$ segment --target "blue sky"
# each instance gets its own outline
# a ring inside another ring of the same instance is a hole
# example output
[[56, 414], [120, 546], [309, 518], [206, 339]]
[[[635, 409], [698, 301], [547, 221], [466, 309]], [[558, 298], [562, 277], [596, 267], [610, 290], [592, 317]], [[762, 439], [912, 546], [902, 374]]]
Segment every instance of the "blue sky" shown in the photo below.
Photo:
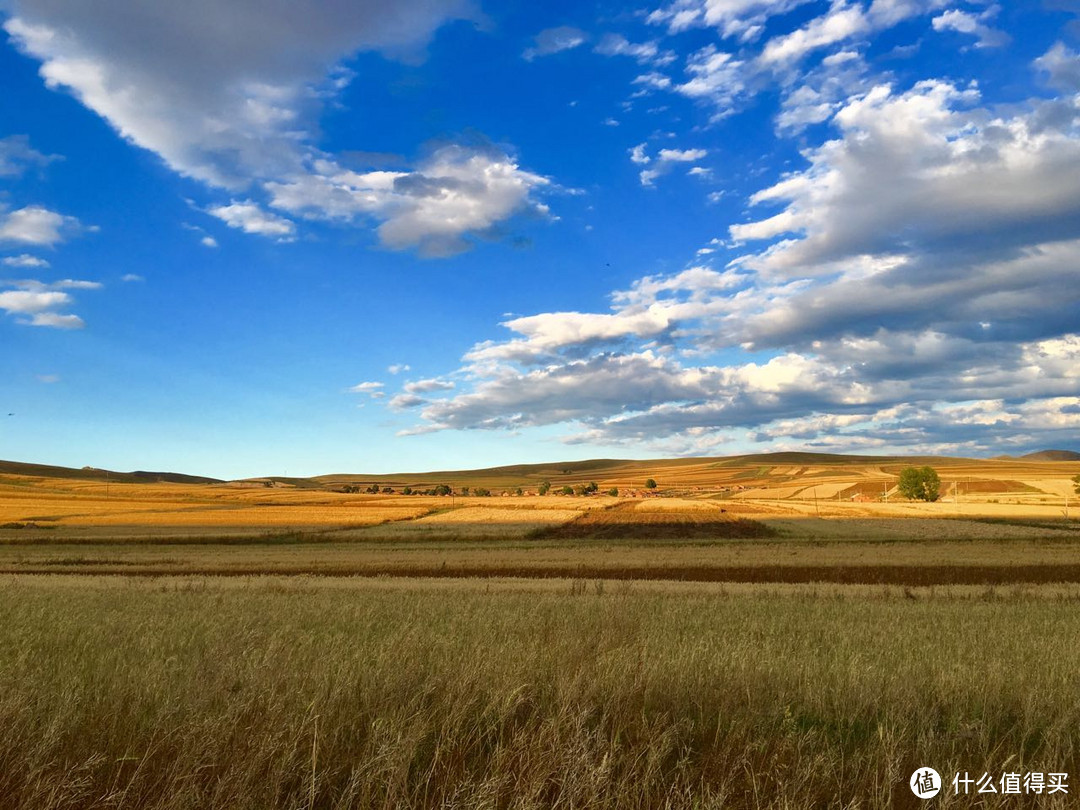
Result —
[[79, 466], [178, 470], [227, 477], [444, 469], [575, 458], [718, 455], [786, 449], [986, 455], [1079, 445], [1080, 402], [1080, 3], [1064, 0], [999, 5], [975, 0], [670, 0], [653, 4], [493, 3], [458, 0], [137, 3], [0, 0], [5, 42], [0, 51], [0, 458]]

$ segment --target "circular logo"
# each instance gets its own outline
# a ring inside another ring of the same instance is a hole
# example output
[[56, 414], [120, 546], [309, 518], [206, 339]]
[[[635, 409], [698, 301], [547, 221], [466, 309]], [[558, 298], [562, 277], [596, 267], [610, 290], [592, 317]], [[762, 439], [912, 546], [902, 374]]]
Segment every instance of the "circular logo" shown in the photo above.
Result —
[[937, 771], [928, 767], [920, 767], [913, 773], [909, 783], [912, 791], [914, 795], [922, 799], [928, 799], [934, 797], [939, 793], [942, 787], [942, 783], [941, 778]]

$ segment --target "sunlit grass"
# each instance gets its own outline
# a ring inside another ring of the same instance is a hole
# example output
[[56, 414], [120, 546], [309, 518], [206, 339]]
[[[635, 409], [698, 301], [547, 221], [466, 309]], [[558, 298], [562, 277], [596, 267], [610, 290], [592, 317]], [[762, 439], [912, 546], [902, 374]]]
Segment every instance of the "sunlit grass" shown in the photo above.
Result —
[[968, 592], [964, 598], [898, 591], [792, 590], [785, 596], [748, 589], [650, 589], [619, 583], [565, 583], [525, 592], [482, 583], [418, 588], [379, 583], [322, 587], [305, 580], [126, 580], [9, 579], [0, 593], [0, 792], [9, 808], [578, 807], [881, 807], [902, 799], [915, 766], [929, 764], [941, 772], [1021, 769], [1076, 772], [1080, 650], [1070, 642], [1080, 631], [1075, 593], [1035, 599], [1026, 591]]

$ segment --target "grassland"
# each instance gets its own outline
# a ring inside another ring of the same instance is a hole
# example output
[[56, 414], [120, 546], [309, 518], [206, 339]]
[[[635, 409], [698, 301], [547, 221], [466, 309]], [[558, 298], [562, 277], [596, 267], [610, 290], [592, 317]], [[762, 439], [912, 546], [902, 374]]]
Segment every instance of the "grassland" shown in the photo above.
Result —
[[[256, 578], [244, 580], [26, 577], [6, 580], [0, 603], [0, 793], [11, 810], [60, 808], [647, 807], [805, 808], [910, 806], [906, 779], [917, 766], [931, 764], [942, 772], [1077, 771], [1077, 690], [1080, 590], [1015, 590], [936, 593], [825, 586], [759, 592], [723, 586], [619, 586], [561, 581], [525, 589], [501, 583]], [[960, 796], [935, 807], [976, 806]]]
[[[0, 805], [5, 808], [548, 808], [873, 808], [917, 806], [906, 782], [917, 765], [944, 773], [1079, 772], [1080, 521], [1062, 514], [1075, 462], [944, 462], [970, 482], [953, 500], [931, 505], [865, 500], [904, 461], [786, 457], [664, 463], [609, 462], [416, 476], [413, 482], [530, 489], [539, 479], [619, 487], [622, 497], [434, 497], [339, 492], [358, 478], [248, 482], [61, 474], [10, 468], [0, 479]], [[1071, 806], [1066, 796], [998, 797], [991, 804], [944, 793], [929, 807]], [[634, 482], [650, 471], [663, 497], [643, 497]]]

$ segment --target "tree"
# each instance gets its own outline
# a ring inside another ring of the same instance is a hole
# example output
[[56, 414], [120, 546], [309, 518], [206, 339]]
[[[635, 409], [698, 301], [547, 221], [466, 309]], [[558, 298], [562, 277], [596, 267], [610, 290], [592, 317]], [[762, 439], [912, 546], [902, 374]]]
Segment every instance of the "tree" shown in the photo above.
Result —
[[930, 502], [937, 501], [940, 496], [940, 479], [937, 473], [931, 466], [905, 468], [900, 474], [898, 484], [898, 491], [905, 497], [912, 500], [921, 500]]
[[657, 483], [654, 479], [650, 478], [645, 482], [645, 487], [648, 489], [657, 489]]
[[574, 491], [572, 487], [568, 485], [564, 485], [560, 491], [562, 495], [573, 495]]
[[468, 486], [464, 486], [460, 488], [460, 494], [463, 496], [468, 496], [470, 491]]
[[544, 480], [539, 486], [538, 490], [538, 494], [542, 496], [547, 494], [551, 487], [550, 481]]
[[1080, 474], [1071, 479], [1074, 484], [1074, 488], [1075, 494], [1080, 495]]
[[407, 495], [412, 495], [413, 491], [411, 487], [407, 486], [402, 490], [402, 494]]
[[617, 487], [613, 487], [607, 491], [607, 494], [612, 497], [618, 497], [619, 491]]
[[597, 492], [599, 488], [597, 483], [594, 481], [590, 481], [585, 490], [589, 493], [593, 493]]

